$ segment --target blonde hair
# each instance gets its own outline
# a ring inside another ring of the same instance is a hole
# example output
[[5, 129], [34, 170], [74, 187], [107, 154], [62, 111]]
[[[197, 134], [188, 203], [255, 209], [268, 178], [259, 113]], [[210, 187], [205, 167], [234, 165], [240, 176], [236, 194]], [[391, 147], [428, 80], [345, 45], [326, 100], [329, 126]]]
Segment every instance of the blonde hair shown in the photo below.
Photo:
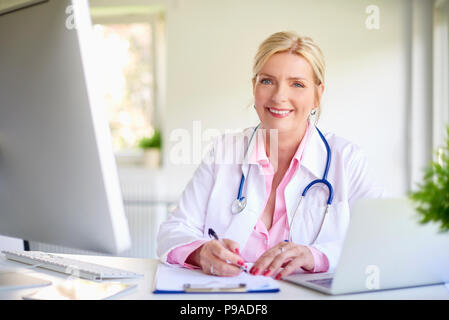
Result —
[[[300, 36], [294, 32], [290, 31], [291, 32], [278, 32], [271, 35], [265, 40], [260, 45], [254, 59], [253, 70], [253, 75], [252, 82], [255, 83], [258, 74], [268, 59], [273, 55], [277, 53], [286, 52], [299, 55], [308, 61], [312, 68], [314, 76], [313, 80], [316, 86], [322, 84], [324, 85], [325, 67], [325, 63], [324, 56], [321, 50], [310, 37]], [[318, 106], [316, 115], [318, 120], [321, 111], [320, 101], [318, 99]], [[317, 90], [315, 86], [315, 96], [318, 97]]]

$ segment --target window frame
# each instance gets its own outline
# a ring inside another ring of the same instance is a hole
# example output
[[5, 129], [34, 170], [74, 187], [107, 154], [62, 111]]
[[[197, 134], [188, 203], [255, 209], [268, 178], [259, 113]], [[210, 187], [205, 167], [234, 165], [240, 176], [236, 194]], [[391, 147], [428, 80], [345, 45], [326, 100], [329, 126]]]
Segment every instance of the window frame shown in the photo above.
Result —
[[[152, 123], [155, 129], [162, 131], [163, 110], [165, 105], [165, 80], [166, 70], [165, 66], [166, 46], [166, 35], [165, 12], [163, 8], [156, 6], [143, 6], [138, 8], [134, 8], [131, 12], [125, 8], [121, 11], [121, 7], [107, 7], [106, 9], [101, 7], [91, 7], [91, 13], [92, 25], [97, 24], [105, 25], [110, 24], [148, 23], [151, 27], [152, 37], [152, 62], [154, 70], [153, 74], [152, 99], [153, 106], [152, 115]], [[114, 152], [118, 167], [139, 167], [144, 166], [144, 151], [136, 147], [131, 149], [121, 150]], [[163, 148], [164, 144], [162, 144], [161, 153]]]

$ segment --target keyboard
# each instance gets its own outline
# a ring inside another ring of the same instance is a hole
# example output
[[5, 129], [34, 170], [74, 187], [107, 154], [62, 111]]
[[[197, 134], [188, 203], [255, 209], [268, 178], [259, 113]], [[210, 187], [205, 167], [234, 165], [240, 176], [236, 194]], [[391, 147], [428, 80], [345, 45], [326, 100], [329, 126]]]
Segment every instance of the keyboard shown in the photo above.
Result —
[[333, 281], [333, 278], [325, 278], [323, 279], [308, 280], [307, 282], [313, 283], [317, 285], [322, 286], [329, 289], [329, 287], [330, 289]]
[[6, 256], [7, 259], [17, 261], [23, 263], [28, 264], [73, 276], [91, 280], [121, 279], [128, 278], [136, 278], [141, 277], [144, 275], [128, 271], [85, 262], [39, 251], [5, 251], [7, 250], [1, 252]]

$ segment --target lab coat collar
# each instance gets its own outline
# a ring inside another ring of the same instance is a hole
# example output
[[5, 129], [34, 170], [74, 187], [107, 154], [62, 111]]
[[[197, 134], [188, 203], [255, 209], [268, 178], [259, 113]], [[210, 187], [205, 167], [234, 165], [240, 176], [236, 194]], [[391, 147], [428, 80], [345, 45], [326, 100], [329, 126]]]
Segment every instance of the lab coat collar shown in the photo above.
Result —
[[[326, 148], [314, 124], [313, 124], [309, 118], [309, 128], [311, 129], [309, 135], [308, 140], [302, 152], [302, 158], [299, 164], [310, 172], [318, 179], [322, 178], [326, 166], [327, 154]], [[246, 177], [249, 165], [255, 165], [259, 166], [256, 156], [250, 156], [255, 154], [255, 141], [257, 138], [257, 133], [250, 144], [245, 158], [243, 159], [242, 168], [243, 173]], [[245, 151], [254, 129], [254, 127], [245, 130], [244, 135], [244, 149]], [[261, 168], [259, 168], [260, 173], [262, 173]]]
[[[251, 233], [248, 231], [253, 229], [263, 210], [266, 196], [265, 177], [260, 170], [254, 170], [258, 163], [252, 163], [250, 156], [254, 150], [256, 135], [250, 145], [247, 153], [247, 157], [243, 160], [242, 171], [246, 179], [244, 184], [243, 195], [246, 198], [247, 202], [245, 209], [241, 212], [232, 216], [232, 219], [224, 235], [224, 238], [232, 239], [239, 243], [239, 248], [244, 248], [245, 245]], [[244, 144], [243, 148], [245, 149], [255, 128], [250, 128], [244, 131]]]
[[327, 156], [327, 151], [325, 145], [318, 132], [314, 124], [309, 121], [309, 126], [313, 126], [310, 132], [309, 140], [303, 151], [302, 160], [300, 163], [301, 166], [305, 168], [313, 174], [317, 179], [322, 179], [323, 175], [326, 166]]
[[[244, 131], [243, 140], [243, 147], [244, 153], [246, 150], [246, 156], [243, 152], [244, 157], [242, 161], [242, 172], [244, 175], [246, 179], [248, 177], [247, 176], [249, 165], [253, 165], [257, 164], [257, 162], [253, 156], [255, 151], [255, 147], [257, 138], [257, 131], [255, 134], [250, 144], [251, 137], [256, 127], [250, 127], [252, 128], [248, 128]], [[249, 147], [248, 145], [249, 142]]]

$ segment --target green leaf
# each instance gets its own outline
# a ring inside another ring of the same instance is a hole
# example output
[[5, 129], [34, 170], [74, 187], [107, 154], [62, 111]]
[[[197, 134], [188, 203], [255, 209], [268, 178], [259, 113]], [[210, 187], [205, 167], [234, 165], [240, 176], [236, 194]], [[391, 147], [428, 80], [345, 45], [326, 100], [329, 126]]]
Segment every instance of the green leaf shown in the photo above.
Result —
[[421, 183], [417, 183], [417, 190], [414, 192], [409, 192], [408, 197], [415, 203], [417, 212], [421, 215], [420, 223], [439, 222], [440, 224], [440, 232], [449, 232], [449, 124], [446, 129], [447, 136], [446, 138], [445, 145], [440, 152], [434, 151], [439, 161], [430, 161], [429, 165], [424, 169], [423, 180]]
[[153, 136], [149, 137], [144, 137], [140, 139], [137, 146], [145, 150], [147, 149], [154, 148], [161, 149], [162, 144], [162, 140], [160, 130], [156, 129], [154, 132]]

